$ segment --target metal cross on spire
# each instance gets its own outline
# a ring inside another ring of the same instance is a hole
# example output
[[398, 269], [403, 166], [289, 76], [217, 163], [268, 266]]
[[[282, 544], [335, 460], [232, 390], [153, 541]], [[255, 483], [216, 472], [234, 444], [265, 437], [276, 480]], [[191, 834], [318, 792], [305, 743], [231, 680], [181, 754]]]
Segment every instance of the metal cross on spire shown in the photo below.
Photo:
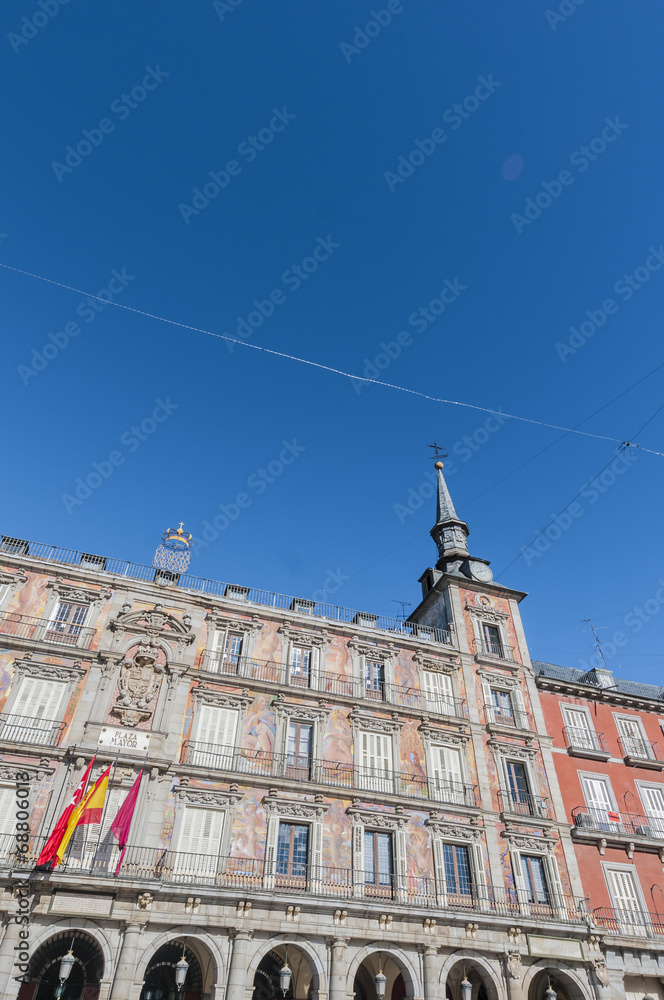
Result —
[[443, 448], [435, 442], [432, 444], [428, 445], [428, 447], [433, 448], [435, 453], [434, 456], [430, 456], [430, 458], [435, 458], [433, 459], [438, 460], [441, 458], [448, 457], [447, 453], [444, 452]]

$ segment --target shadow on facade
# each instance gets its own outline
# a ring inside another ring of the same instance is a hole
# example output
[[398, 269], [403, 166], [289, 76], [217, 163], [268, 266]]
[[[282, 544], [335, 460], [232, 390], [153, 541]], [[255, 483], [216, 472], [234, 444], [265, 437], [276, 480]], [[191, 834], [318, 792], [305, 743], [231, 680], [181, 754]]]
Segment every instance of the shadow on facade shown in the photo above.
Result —
[[[306, 955], [294, 945], [279, 945], [266, 954], [261, 961], [254, 977], [254, 987], [253, 1000], [278, 1000], [283, 997], [287, 1000], [315, 1000], [318, 989], [318, 977], [312, 968]], [[280, 972], [286, 963], [292, 971], [290, 986], [284, 997], [280, 983]]]

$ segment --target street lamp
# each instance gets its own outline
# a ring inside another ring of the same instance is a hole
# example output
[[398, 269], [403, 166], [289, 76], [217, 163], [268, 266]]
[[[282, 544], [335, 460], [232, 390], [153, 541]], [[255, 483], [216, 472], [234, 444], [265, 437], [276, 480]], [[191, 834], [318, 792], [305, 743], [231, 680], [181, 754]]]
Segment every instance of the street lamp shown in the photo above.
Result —
[[545, 992], [545, 996], [546, 1000], [557, 1000], [557, 994], [556, 990], [552, 988], [550, 977], [549, 982], [547, 990]]
[[183, 942], [183, 953], [181, 958], [175, 967], [175, 983], [179, 994], [184, 986], [189, 967], [189, 963], [186, 961], [185, 954], [185, 945]]
[[279, 975], [280, 988], [283, 996], [284, 998], [290, 987], [292, 976], [292, 971], [288, 963], [287, 949], [286, 947], [285, 959], [285, 963], [280, 970]]
[[55, 992], [55, 996], [58, 1000], [62, 997], [66, 984], [76, 960], [73, 951], [74, 938], [68, 952], [61, 959], [59, 970], [59, 983]]
[[462, 1000], [471, 1000], [472, 990], [472, 984], [467, 978], [466, 974], [464, 969], [464, 977], [460, 984], [461, 990], [461, 994]]
[[379, 965], [379, 969], [377, 974], [374, 979], [376, 990], [378, 1000], [382, 1000], [385, 996], [387, 979], [382, 970], [380, 951], [378, 955]]

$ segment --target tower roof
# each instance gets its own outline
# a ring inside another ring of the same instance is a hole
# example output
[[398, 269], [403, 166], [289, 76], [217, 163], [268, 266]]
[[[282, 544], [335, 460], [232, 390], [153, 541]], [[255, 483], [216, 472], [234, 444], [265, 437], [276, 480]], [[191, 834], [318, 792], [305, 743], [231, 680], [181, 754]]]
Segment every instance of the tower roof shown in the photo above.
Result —
[[443, 463], [439, 459], [435, 464], [438, 469], [436, 523], [431, 532], [438, 548], [440, 560], [446, 559], [450, 557], [468, 556], [467, 539], [469, 532], [467, 524], [460, 519], [457, 513], [443, 474]]

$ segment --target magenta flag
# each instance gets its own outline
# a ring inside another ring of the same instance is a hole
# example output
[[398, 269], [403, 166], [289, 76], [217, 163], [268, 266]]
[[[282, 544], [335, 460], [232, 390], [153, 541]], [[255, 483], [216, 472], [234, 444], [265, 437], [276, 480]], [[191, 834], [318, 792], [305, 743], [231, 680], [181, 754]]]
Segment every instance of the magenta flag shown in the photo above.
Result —
[[116, 877], [122, 864], [128, 841], [132, 821], [142, 777], [143, 769], [141, 770], [128, 794], [111, 825], [111, 831], [118, 842], [121, 852], [118, 864], [115, 873]]

